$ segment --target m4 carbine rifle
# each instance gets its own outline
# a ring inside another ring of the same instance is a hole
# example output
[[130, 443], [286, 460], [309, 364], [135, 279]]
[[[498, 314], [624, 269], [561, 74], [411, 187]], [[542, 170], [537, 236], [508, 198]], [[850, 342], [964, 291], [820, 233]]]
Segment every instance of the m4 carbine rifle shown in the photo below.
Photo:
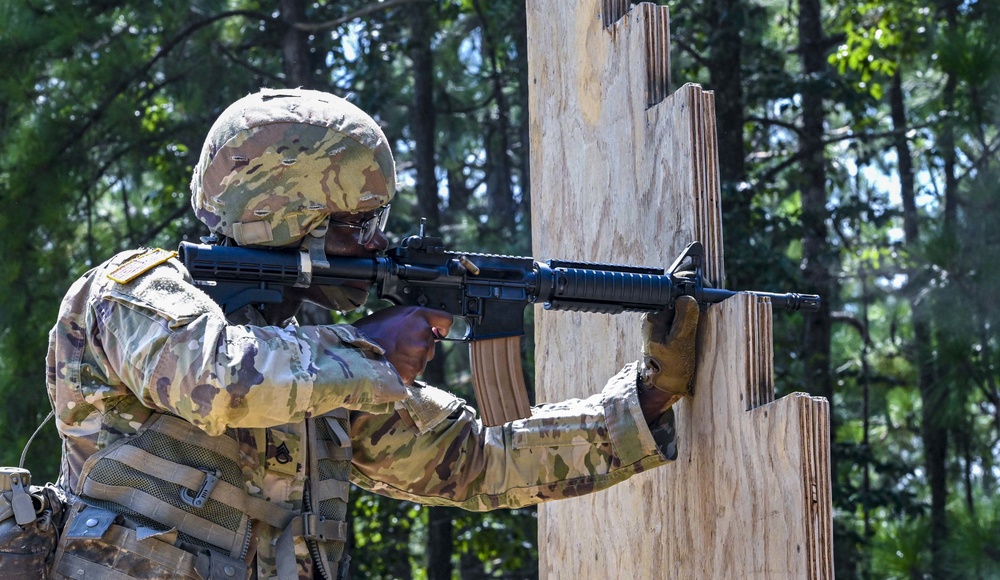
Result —
[[[296, 250], [264, 250], [230, 246], [180, 243], [179, 257], [195, 281], [228, 314], [246, 306], [282, 302], [284, 287], [315, 284], [336, 285], [348, 281], [372, 282], [379, 297], [400, 305], [416, 305], [439, 309], [466, 320], [466, 332], [459, 340], [469, 341], [476, 399], [485, 425], [496, 425], [528, 416], [530, 412], [520, 361], [520, 338], [524, 333], [524, 308], [535, 303], [543, 303], [545, 309], [617, 314], [626, 311], [658, 311], [672, 307], [677, 297], [691, 295], [705, 308], [738, 292], [705, 286], [702, 273], [703, 245], [692, 241], [667, 270], [653, 268], [556, 260], [541, 262], [525, 257], [452, 252], [445, 249], [440, 238], [427, 236], [422, 222], [419, 234], [407, 238], [384, 257], [364, 258], [328, 257], [328, 268], [311, 262], [307, 252]], [[818, 311], [820, 296], [806, 294], [753, 292], [769, 298], [774, 309]]]

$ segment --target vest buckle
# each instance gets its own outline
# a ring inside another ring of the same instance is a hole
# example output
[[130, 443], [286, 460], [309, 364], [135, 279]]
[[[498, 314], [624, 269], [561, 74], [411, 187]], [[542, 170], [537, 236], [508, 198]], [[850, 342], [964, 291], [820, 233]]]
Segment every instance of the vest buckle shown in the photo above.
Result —
[[198, 468], [205, 474], [205, 478], [199, 490], [193, 496], [190, 489], [182, 488], [180, 492], [180, 497], [184, 503], [196, 508], [200, 508], [204, 506], [222, 474], [218, 469], [213, 470]]

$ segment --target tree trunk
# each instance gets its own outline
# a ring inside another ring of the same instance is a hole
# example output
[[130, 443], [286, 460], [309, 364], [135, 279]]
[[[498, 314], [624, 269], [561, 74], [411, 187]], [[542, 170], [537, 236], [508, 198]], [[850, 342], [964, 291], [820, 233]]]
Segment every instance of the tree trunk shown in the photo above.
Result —
[[[431, 42], [435, 32], [435, 21], [430, 13], [431, 5], [423, 3], [414, 3], [409, 7], [412, 29], [409, 52], [413, 65], [413, 100], [411, 114], [416, 175], [415, 186], [419, 215], [427, 219], [427, 225], [433, 233], [440, 231], [441, 221], [436, 173], [436, 111], [434, 101], [434, 63]], [[452, 575], [451, 554], [453, 550], [452, 533], [453, 525], [451, 515], [446, 508], [430, 507], [428, 514], [429, 523], [426, 552], [428, 557], [427, 576], [430, 580], [441, 580], [450, 579]], [[444, 356], [437, 356], [427, 365], [422, 377], [431, 384], [443, 385], [445, 381]]]
[[[945, 181], [944, 223], [945, 233], [949, 242], [956, 232], [958, 201], [958, 188], [956, 170], [956, 154], [954, 128], [955, 100], [957, 85], [957, 72], [953, 70], [945, 70], [947, 76], [942, 96], [944, 110], [949, 116], [945, 118], [939, 138], [944, 165]], [[948, 0], [945, 7], [947, 24], [947, 44], [954, 46], [958, 41], [957, 19], [958, 15], [958, 3], [954, 0]]]
[[413, 66], [413, 99], [411, 115], [414, 144], [414, 162], [416, 173], [416, 182], [415, 186], [418, 207], [421, 217], [427, 218], [427, 224], [432, 232], [438, 232], [441, 224], [439, 206], [438, 185], [435, 172], [436, 130], [436, 111], [434, 101], [434, 64], [431, 43], [435, 29], [435, 23], [429, 11], [431, 6], [425, 3], [415, 3], [409, 6], [412, 29], [412, 35], [409, 46], [409, 53]]
[[[745, 23], [745, 13], [742, 0], [711, 0], [708, 5], [708, 18], [713, 32], [709, 44], [708, 66], [711, 79], [711, 88], [716, 94], [716, 103], [719, 167], [721, 184], [722, 207], [725, 232], [734, 239], [745, 239], [749, 237], [751, 202], [754, 193], [748, 188], [740, 186], [747, 181], [746, 155], [743, 131], [745, 120], [745, 109], [742, 73], [742, 41], [741, 32]], [[751, 287], [750, 273], [741, 274], [740, 262], [728, 269], [728, 287], [733, 288]]]
[[[948, 539], [947, 511], [946, 506], [948, 497], [947, 462], [948, 432], [944, 415], [946, 394], [943, 383], [936, 380], [932, 364], [931, 336], [927, 336], [927, 350], [922, 353], [928, 360], [919, 360], [921, 370], [920, 385], [923, 413], [923, 425], [922, 434], [925, 451], [925, 464], [931, 496], [931, 521], [930, 540], [932, 556], [930, 572], [933, 577], [942, 577], [948, 568], [945, 551]], [[957, 85], [957, 73], [953, 70], [945, 70], [946, 80], [942, 95], [943, 109], [950, 115], [945, 118], [938, 138], [945, 172], [943, 242], [951, 247], [955, 247], [958, 201], [958, 185], [956, 171], [956, 153], [953, 118]], [[948, 0], [945, 4], [948, 44], [953, 45], [957, 43], [958, 1]], [[925, 312], [923, 317], [930, 319]]]
[[[861, 314], [861, 327], [863, 344], [861, 356], [861, 374], [860, 381], [862, 389], [862, 416], [863, 426], [861, 446], [866, 455], [863, 465], [862, 484], [862, 493], [866, 503], [863, 507], [864, 520], [863, 525], [863, 537], [866, 545], [870, 545], [875, 533], [871, 525], [872, 511], [867, 503], [871, 495], [871, 458], [870, 454], [871, 446], [871, 373], [869, 362], [872, 346], [870, 327], [870, 306], [872, 302], [867, 271], [863, 266], [860, 271], [862, 313]], [[870, 558], [865, 558], [863, 577], [867, 578], [871, 577], [871, 571]]]
[[492, 22], [485, 12], [482, 0], [476, 0], [473, 5], [478, 16], [482, 36], [481, 55], [483, 62], [489, 65], [489, 81], [493, 96], [492, 100], [495, 113], [490, 120], [490, 127], [486, 128], [484, 144], [486, 159], [486, 191], [489, 201], [492, 219], [485, 226], [494, 231], [503, 232], [513, 228], [517, 208], [512, 193], [512, 161], [510, 155], [510, 110], [504, 90], [504, 80], [501, 67], [498, 61], [498, 54], [501, 49], [497, 44], [494, 32], [491, 28]]
[[922, 427], [921, 432], [925, 456], [925, 466], [931, 494], [931, 578], [945, 578], [944, 552], [948, 537], [946, 506], [947, 498], [947, 452], [948, 432], [944, 424], [945, 392], [941, 381], [936, 380], [932, 342], [931, 316], [924, 303], [911, 298], [914, 323], [914, 353], [918, 370], [918, 383], [922, 401]]
[[428, 563], [427, 574], [428, 580], [452, 580], [452, 567], [451, 558], [454, 551], [453, 535], [454, 531], [453, 513], [455, 508], [443, 507], [430, 507], [428, 514], [428, 531], [427, 554]]
[[[808, 291], [823, 296], [821, 311], [807, 318], [805, 342], [806, 385], [812, 393], [827, 398], [833, 407], [833, 392], [830, 369], [830, 340], [831, 330], [830, 305], [835, 296], [832, 274], [835, 258], [828, 244], [826, 177], [824, 142], [824, 116], [823, 89], [816, 80], [826, 73], [826, 58], [823, 41], [820, 0], [800, 0], [798, 26], [800, 55], [804, 80], [802, 92], [802, 128], [800, 142], [803, 239], [804, 276]], [[831, 420], [836, 414], [831, 410]]]
[[[745, 120], [744, 109], [744, 96], [742, 76], [742, 46], [741, 31], [746, 23], [742, 0], [711, 0], [709, 7], [709, 17], [713, 31], [709, 60], [712, 89], [716, 95], [716, 104], [720, 175], [724, 185], [734, 186], [745, 180], [747, 176], [743, 130]], [[745, 205], [749, 205], [750, 194], [746, 194]]]
[[283, 69], [286, 88], [311, 88], [312, 82], [309, 64], [309, 57], [306, 33], [294, 26], [304, 20], [304, 5], [303, 0], [279, 0], [279, 9], [281, 16], [281, 20], [285, 28], [282, 40]]
[[[940, 391], [940, 383], [935, 377], [930, 316], [926, 303], [918, 299], [915, 292], [911, 292], [910, 304], [913, 318], [914, 340], [912, 353], [917, 370], [917, 380], [922, 402], [921, 433], [925, 454], [925, 466], [931, 491], [931, 568], [933, 577], [943, 577], [943, 550], [947, 536], [946, 513], [947, 487], [946, 470], [947, 432], [942, 423], [943, 395]], [[900, 179], [903, 208], [905, 242], [910, 249], [919, 248], [920, 223], [916, 206], [912, 156], [906, 134], [908, 127], [902, 89], [901, 70], [893, 77], [890, 103]], [[911, 284], [919, 284], [911, 274]], [[923, 269], [918, 266], [914, 273]]]
[[902, 71], [898, 69], [892, 80], [890, 99], [891, 115], [895, 134], [894, 143], [898, 160], [898, 170], [900, 181], [903, 210], [905, 242], [909, 245], [914, 245], [918, 243], [919, 225], [914, 193], [915, 193], [912, 155], [906, 135], [908, 129], [902, 85]]
[[[523, 224], [531, 225], [530, 204], [530, 126], [528, 53], [526, 13], [527, 14], [526, 0], [517, 3], [515, 23], [517, 27], [515, 38], [517, 54], [518, 80], [518, 100], [521, 116], [520, 128], [519, 165], [520, 177], [519, 182], [524, 219]], [[523, 234], [526, 238], [525, 248], [530, 248], [532, 243], [530, 227], [526, 227]]]

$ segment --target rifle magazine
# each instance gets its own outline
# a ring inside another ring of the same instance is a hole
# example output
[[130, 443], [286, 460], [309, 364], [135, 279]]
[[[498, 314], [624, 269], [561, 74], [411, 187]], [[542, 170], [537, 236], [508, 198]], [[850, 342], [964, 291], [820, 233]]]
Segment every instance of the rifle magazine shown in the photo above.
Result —
[[470, 343], [470, 356], [475, 394], [484, 426], [495, 426], [530, 416], [530, 407], [522, 368], [519, 336], [474, 341]]

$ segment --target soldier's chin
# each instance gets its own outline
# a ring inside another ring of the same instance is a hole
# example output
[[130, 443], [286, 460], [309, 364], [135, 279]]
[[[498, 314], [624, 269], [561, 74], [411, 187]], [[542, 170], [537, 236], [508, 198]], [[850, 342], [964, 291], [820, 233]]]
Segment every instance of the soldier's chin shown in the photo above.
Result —
[[369, 294], [367, 289], [356, 288], [347, 286], [322, 286], [323, 293], [336, 310], [346, 311], [355, 310], [367, 302]]

